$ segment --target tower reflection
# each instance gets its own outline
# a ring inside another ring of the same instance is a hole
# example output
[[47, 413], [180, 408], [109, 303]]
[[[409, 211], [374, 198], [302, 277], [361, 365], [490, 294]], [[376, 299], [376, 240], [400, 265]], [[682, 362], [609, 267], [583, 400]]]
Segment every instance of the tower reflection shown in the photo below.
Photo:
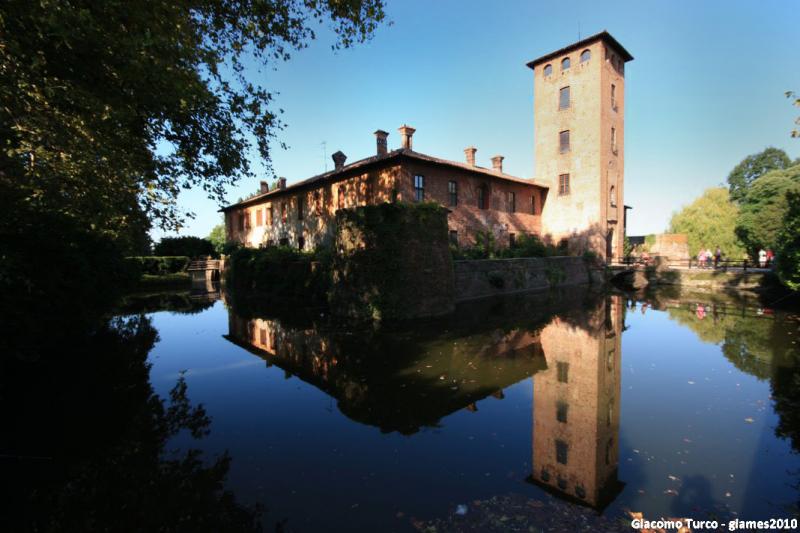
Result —
[[617, 478], [619, 440], [621, 335], [624, 321], [624, 303], [620, 296], [610, 296], [584, 316], [574, 319], [556, 316], [541, 332], [541, 342], [548, 367], [533, 376], [533, 466], [530, 481], [549, 491], [567, 499], [599, 509], [604, 508], [618, 495], [624, 485]]

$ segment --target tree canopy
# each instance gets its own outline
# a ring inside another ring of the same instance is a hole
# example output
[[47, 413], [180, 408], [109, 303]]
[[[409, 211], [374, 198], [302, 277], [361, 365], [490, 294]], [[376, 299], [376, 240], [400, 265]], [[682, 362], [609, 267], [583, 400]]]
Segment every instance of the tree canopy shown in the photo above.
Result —
[[776, 249], [777, 255], [777, 271], [781, 280], [785, 285], [794, 290], [800, 290], [800, 190], [796, 189], [787, 193], [786, 201], [788, 206], [783, 225], [777, 237]]
[[775, 249], [778, 243], [777, 238], [785, 219], [789, 206], [786, 192], [800, 190], [800, 165], [790, 167], [784, 170], [774, 170], [760, 177], [747, 189], [740, 203], [740, 212], [736, 222], [736, 233], [748, 251], [755, 255], [760, 248]]
[[226, 241], [226, 233], [224, 224], [219, 224], [214, 227], [206, 239], [212, 243], [214, 249], [217, 254], [221, 254], [223, 252]]
[[730, 201], [728, 191], [723, 187], [707, 189], [702, 195], [690, 204], [673, 214], [670, 224], [670, 233], [682, 233], [687, 235], [690, 253], [695, 256], [701, 248], [709, 248], [713, 251], [718, 245], [726, 257], [739, 259], [744, 251], [734, 231], [739, 208]]
[[252, 0], [244, 3], [221, 0], [188, 0], [180, 2], [161, 0], [6, 0], [0, 7], [0, 194], [44, 211], [58, 211], [101, 231], [116, 232], [125, 227], [153, 221], [164, 229], [178, 229], [184, 217], [175, 203], [181, 189], [200, 188], [220, 202], [226, 186], [252, 174], [247, 156], [255, 149], [269, 169], [271, 143], [281, 123], [272, 105], [272, 94], [254, 79], [252, 65], [267, 66], [288, 59], [291, 50], [302, 48], [315, 36], [314, 26], [328, 22], [337, 36], [335, 47], [348, 47], [369, 38], [384, 17], [383, 0]]
[[768, 147], [760, 153], [749, 155], [737, 165], [730, 173], [727, 178], [731, 200], [738, 202], [742, 200], [748, 189], [754, 181], [768, 172], [779, 169], [785, 169], [791, 165], [791, 161], [787, 154], [782, 150], [774, 147]]

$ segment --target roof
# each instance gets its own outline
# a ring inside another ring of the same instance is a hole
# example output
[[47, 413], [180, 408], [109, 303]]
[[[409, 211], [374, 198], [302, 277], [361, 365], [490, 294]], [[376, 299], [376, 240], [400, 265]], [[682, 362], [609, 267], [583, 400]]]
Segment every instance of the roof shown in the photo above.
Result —
[[234, 208], [258, 203], [267, 198], [321, 185], [325, 182], [333, 182], [339, 178], [358, 170], [364, 170], [380, 164], [384, 164], [393, 160], [408, 159], [446, 166], [481, 174], [502, 180], [548, 189], [548, 186], [530, 179], [526, 179], [513, 176], [491, 169], [443, 159], [412, 151], [408, 149], [401, 148], [386, 153], [365, 158], [344, 166], [340, 169], [335, 169], [292, 184], [282, 189], [275, 189], [254, 196], [222, 208], [218, 211], [224, 212]]
[[602, 40], [607, 44], [613, 47], [620, 55], [625, 62], [635, 59], [607, 30], [603, 31], [593, 35], [555, 51], [549, 53], [525, 64], [532, 69], [537, 65], [569, 52], [586, 46], [598, 40]]

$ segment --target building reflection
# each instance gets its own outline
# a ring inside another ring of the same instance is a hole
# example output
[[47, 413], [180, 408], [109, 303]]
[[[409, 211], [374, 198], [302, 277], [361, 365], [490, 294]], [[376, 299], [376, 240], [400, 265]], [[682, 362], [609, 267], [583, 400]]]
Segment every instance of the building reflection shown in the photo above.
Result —
[[504, 399], [503, 389], [530, 377], [533, 383], [533, 467], [529, 481], [557, 496], [601, 510], [616, 497], [623, 485], [617, 478], [619, 421], [621, 335], [624, 319], [624, 303], [620, 297], [588, 296], [584, 292], [577, 303], [573, 294], [561, 310], [540, 306], [529, 307], [525, 300], [505, 305], [502, 309], [471, 307], [444, 322], [435, 322], [402, 331], [335, 331], [313, 324], [287, 326], [278, 319], [243, 318], [230, 310], [228, 339], [283, 370], [288, 377], [294, 375], [326, 392], [337, 400], [340, 411], [352, 420], [409, 435], [426, 426], [437, 426], [442, 418], [459, 410], [479, 411], [478, 402], [489, 396]]
[[557, 316], [541, 331], [540, 337], [548, 368], [533, 376], [533, 449], [532, 474], [529, 480], [552, 493], [598, 509], [604, 508], [618, 495], [623, 485], [617, 478], [619, 440], [621, 335], [624, 321], [624, 303], [620, 297], [611, 296], [577, 322]]

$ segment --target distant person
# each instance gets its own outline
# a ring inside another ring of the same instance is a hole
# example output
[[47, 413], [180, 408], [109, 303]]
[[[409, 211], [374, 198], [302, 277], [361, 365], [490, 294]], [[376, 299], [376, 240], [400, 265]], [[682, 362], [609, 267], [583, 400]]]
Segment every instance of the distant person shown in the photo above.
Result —
[[758, 257], [759, 265], [763, 269], [766, 265], [767, 255], [765, 250], [764, 249], [760, 249], [758, 253]]
[[717, 247], [714, 256], [714, 268], [717, 269], [722, 258], [722, 253], [721, 249], [718, 245]]
[[771, 267], [774, 261], [774, 254], [772, 250], [767, 248], [766, 253], [766, 265], [767, 267]]
[[697, 259], [699, 268], [703, 268], [705, 263], [705, 250], [701, 248], [699, 252], [698, 251]]
[[713, 255], [710, 249], [706, 249], [706, 264], [707, 268], [711, 268], [712, 267], [712, 263]]
[[701, 304], [697, 304], [696, 310], [696, 314], [697, 318], [701, 320], [705, 318], [706, 312], [705, 308]]

